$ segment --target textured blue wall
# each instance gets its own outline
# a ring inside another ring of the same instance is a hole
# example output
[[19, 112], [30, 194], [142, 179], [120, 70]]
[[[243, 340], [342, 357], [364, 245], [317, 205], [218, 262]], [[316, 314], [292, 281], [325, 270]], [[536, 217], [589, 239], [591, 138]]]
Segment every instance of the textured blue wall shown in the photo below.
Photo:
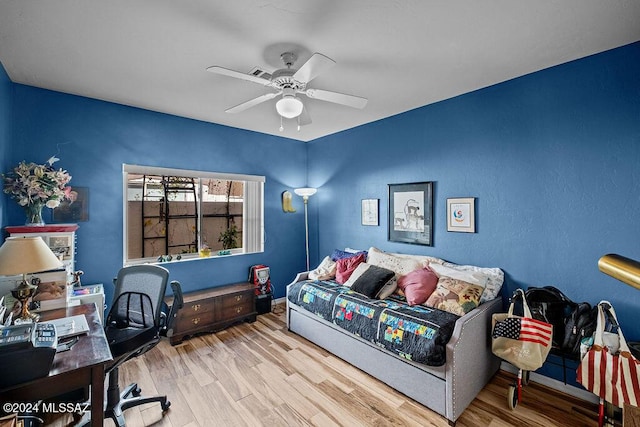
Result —
[[[318, 140], [309, 143], [309, 184], [320, 188], [310, 203], [319, 232], [314, 238], [314, 263], [335, 248], [376, 246], [388, 251], [434, 255], [458, 263], [502, 268], [507, 275], [506, 296], [517, 287], [556, 285], [572, 299], [594, 303], [607, 298], [614, 304], [628, 338], [640, 340], [640, 323], [636, 322], [640, 307], [640, 292], [598, 271], [597, 262], [602, 255], [612, 252], [640, 260], [640, 224], [637, 217], [640, 210], [640, 43], [634, 44], [542, 71]], [[387, 183], [434, 181], [434, 247], [429, 247], [387, 242]], [[446, 198], [476, 197], [477, 230], [475, 234], [446, 232]], [[360, 226], [360, 201], [365, 198], [380, 198], [380, 227]]]
[[[305, 184], [306, 178], [306, 145], [300, 142], [227, 127], [16, 84], [15, 89], [12, 164], [24, 159], [42, 163], [55, 153], [60, 160], [56, 165], [67, 169], [73, 177], [70, 184], [89, 188], [90, 221], [79, 223], [77, 267], [85, 271], [84, 283], [109, 283], [122, 265], [122, 163], [261, 175], [265, 175], [265, 219], [266, 241], [264, 254], [215, 258], [204, 260], [164, 264], [171, 272], [171, 279], [180, 281], [186, 291], [247, 280], [249, 265], [266, 264], [271, 267], [276, 296], [284, 296], [284, 288], [297, 271], [304, 270], [304, 215], [283, 213], [280, 201], [281, 191]], [[24, 214], [15, 203], [8, 203], [8, 220], [3, 225], [24, 224]], [[301, 200], [294, 200], [300, 213], [302, 208]]]
[[[8, 167], [7, 158], [10, 151], [10, 141], [12, 117], [13, 85], [8, 77], [1, 62], [0, 65], [0, 162], [3, 172]], [[4, 219], [6, 215], [6, 197], [0, 197], [0, 224], [4, 224]]]

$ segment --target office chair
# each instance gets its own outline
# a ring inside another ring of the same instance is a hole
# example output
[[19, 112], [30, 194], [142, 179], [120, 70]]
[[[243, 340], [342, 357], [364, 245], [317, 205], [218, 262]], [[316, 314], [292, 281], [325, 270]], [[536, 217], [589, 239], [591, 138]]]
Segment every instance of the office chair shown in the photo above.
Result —
[[125, 427], [123, 411], [131, 407], [153, 402], [160, 402], [163, 413], [168, 410], [170, 403], [165, 396], [143, 397], [139, 386], [135, 383], [130, 385], [120, 392], [118, 376], [119, 367], [127, 361], [143, 354], [155, 346], [160, 340], [161, 335], [171, 335], [174, 321], [178, 311], [183, 305], [181, 286], [176, 280], [171, 282], [174, 298], [174, 302], [168, 314], [164, 300], [169, 274], [165, 268], [153, 265], [137, 265], [122, 268], [114, 280], [115, 288], [113, 303], [105, 322], [105, 333], [114, 359], [107, 367], [108, 380], [107, 399], [105, 418], [112, 418], [117, 427]]

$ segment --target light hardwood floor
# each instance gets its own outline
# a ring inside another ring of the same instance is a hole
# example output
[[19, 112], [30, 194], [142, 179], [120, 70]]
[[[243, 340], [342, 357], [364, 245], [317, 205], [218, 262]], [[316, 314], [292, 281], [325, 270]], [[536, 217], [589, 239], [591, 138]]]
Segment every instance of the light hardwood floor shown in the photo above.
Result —
[[[246, 426], [448, 426], [445, 419], [304, 339], [286, 330], [283, 306], [277, 306], [274, 313], [260, 315], [255, 323], [240, 324], [214, 334], [199, 335], [173, 347], [165, 340], [144, 356], [127, 362], [120, 371], [122, 385], [137, 381], [146, 395], [168, 394], [172, 407], [163, 417], [158, 403], [125, 411], [127, 426], [169, 426], [173, 427]], [[478, 396], [457, 422], [458, 427], [495, 426], [597, 426], [597, 406], [533, 383], [523, 388], [523, 398], [514, 411], [508, 408], [506, 395], [508, 386], [513, 380], [513, 374], [500, 371]], [[47, 421], [48, 426], [67, 426], [71, 417], [59, 417]], [[114, 426], [109, 419], [105, 426]]]

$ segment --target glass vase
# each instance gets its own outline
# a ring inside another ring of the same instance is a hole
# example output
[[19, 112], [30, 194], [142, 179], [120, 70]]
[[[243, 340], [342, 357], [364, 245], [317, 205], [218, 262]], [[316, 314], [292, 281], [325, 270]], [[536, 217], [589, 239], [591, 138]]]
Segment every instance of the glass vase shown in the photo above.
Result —
[[32, 203], [24, 207], [26, 216], [26, 221], [25, 225], [30, 226], [40, 226], [45, 225], [42, 216], [42, 210], [45, 205], [44, 203], [39, 203], [35, 202], [37, 203]]

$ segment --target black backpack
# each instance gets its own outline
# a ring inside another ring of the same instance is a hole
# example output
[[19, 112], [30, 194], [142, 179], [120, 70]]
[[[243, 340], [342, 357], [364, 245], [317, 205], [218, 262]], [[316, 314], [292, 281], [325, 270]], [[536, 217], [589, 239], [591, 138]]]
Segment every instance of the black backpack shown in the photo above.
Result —
[[553, 348], [561, 353], [572, 356], [580, 355], [580, 343], [583, 338], [593, 335], [597, 321], [597, 307], [592, 307], [588, 302], [575, 303], [554, 286], [546, 286], [541, 288], [532, 287], [527, 290], [526, 297], [533, 318], [544, 321], [553, 325]]
[[597, 317], [598, 313], [597, 306], [593, 307], [588, 302], [576, 303], [571, 315], [566, 319], [564, 335], [564, 339], [560, 350], [564, 353], [575, 355], [580, 354], [580, 345], [582, 339], [593, 335], [595, 331], [597, 323]]
[[553, 335], [552, 344], [554, 348], [560, 349], [563, 345], [565, 334], [565, 319], [569, 317], [573, 311], [575, 303], [568, 298], [559, 290], [552, 286], [539, 287], [530, 287], [526, 292], [525, 296], [533, 318], [553, 325]]

